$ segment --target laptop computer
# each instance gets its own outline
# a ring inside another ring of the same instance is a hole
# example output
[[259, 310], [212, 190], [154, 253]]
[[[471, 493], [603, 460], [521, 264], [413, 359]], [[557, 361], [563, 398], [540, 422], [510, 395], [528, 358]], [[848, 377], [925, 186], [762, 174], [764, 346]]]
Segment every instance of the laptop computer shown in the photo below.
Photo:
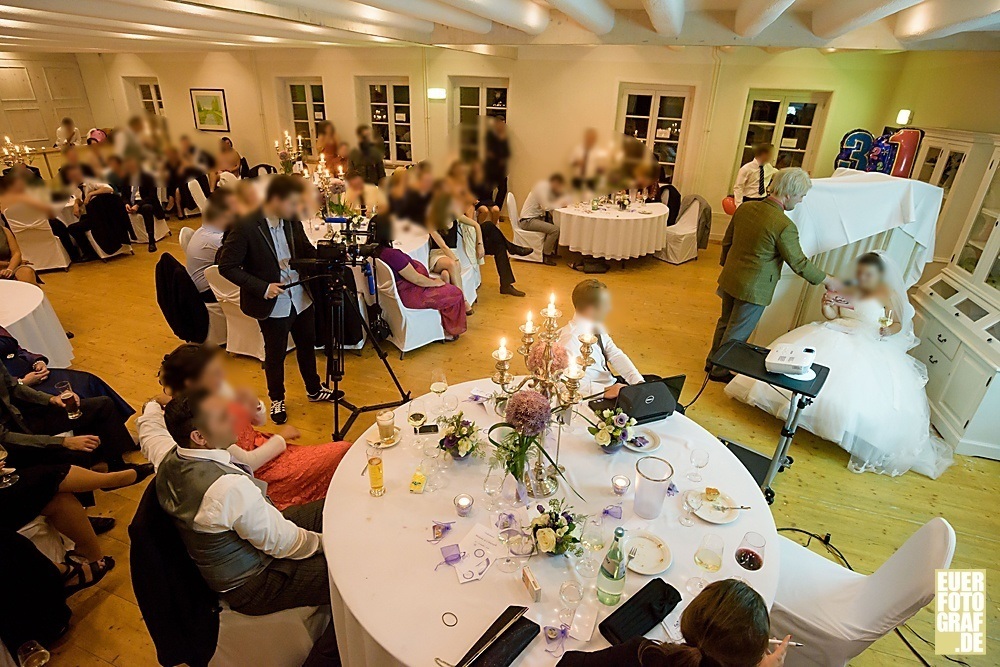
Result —
[[[646, 424], [667, 418], [674, 412], [677, 404], [671, 387], [664, 379], [622, 387], [616, 399], [600, 399], [592, 401], [587, 405], [596, 413], [606, 409], [619, 408], [630, 417], [636, 420], [637, 424]], [[681, 376], [681, 386], [683, 382], [683, 376]]]

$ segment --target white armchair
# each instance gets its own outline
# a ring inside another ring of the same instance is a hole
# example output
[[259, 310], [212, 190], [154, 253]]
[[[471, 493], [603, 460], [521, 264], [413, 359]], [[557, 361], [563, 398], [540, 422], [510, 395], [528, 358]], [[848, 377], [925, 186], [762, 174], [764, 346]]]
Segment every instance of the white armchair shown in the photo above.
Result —
[[519, 212], [513, 192], [508, 192], [506, 199], [507, 216], [512, 228], [514, 243], [532, 249], [532, 254], [525, 256], [512, 255], [512, 258], [532, 262], [543, 262], [543, 256], [545, 233], [521, 229], [519, 223]]
[[217, 186], [234, 186], [240, 179], [238, 176], [230, 172], [219, 172], [218, 177], [218, 181]]
[[400, 358], [407, 352], [431, 343], [444, 340], [445, 336], [439, 311], [432, 309], [410, 309], [403, 304], [396, 289], [395, 277], [390, 268], [377, 258], [374, 262], [377, 282], [380, 298], [379, 302], [391, 332], [389, 339], [400, 351]]
[[[240, 308], [239, 287], [220, 275], [217, 265], [205, 269], [205, 276], [225, 317], [226, 331], [224, 339], [227, 353], [253, 357], [264, 361], [264, 341], [257, 321], [243, 313]], [[294, 349], [294, 344], [289, 336], [288, 350]], [[212, 310], [210, 307], [209, 312], [211, 317]]]
[[14, 204], [2, 210], [21, 249], [24, 260], [32, 263], [34, 270], [41, 271], [56, 269], [69, 269], [70, 258], [65, 248], [52, 231], [47, 218], [42, 212], [22, 204]]

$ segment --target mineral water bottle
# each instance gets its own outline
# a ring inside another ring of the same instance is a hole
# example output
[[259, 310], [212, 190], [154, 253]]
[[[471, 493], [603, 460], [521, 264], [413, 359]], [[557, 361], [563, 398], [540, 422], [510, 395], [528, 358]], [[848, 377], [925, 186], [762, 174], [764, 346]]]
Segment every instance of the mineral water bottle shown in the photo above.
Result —
[[623, 551], [622, 542], [625, 532], [623, 528], [619, 527], [615, 530], [614, 541], [604, 559], [597, 578], [596, 587], [598, 600], [605, 605], [614, 606], [620, 601], [625, 587], [626, 571], [626, 564]]

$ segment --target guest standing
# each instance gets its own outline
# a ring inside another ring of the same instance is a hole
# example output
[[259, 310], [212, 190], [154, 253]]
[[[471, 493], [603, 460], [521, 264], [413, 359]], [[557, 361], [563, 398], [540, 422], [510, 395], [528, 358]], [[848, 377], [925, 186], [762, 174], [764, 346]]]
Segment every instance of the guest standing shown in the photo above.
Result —
[[[824, 283], [828, 289], [840, 289], [840, 282], [817, 267], [805, 256], [800, 246], [797, 227], [784, 213], [793, 209], [805, 196], [812, 185], [808, 174], [800, 168], [788, 168], [777, 171], [773, 178], [769, 196], [764, 201], [749, 201], [740, 206], [732, 218], [724, 236], [720, 263], [724, 266], [718, 280], [718, 293], [722, 300], [722, 313], [717, 323], [708, 360], [725, 343], [731, 340], [746, 341], [758, 323], [765, 307], [770, 304], [785, 262], [795, 273], [814, 285]], [[712, 380], [727, 382], [733, 377], [727, 370], [713, 367], [709, 360], [706, 365]]]
[[361, 125], [357, 129], [358, 146], [351, 151], [349, 159], [348, 168], [359, 173], [365, 182], [378, 186], [386, 174], [384, 163], [384, 139], [373, 134], [372, 128], [367, 125]]
[[744, 201], [760, 201], [767, 198], [767, 188], [777, 170], [771, 165], [773, 150], [773, 145], [760, 143], [753, 146], [754, 159], [743, 165], [738, 172], [733, 189], [734, 202], [737, 207]]
[[486, 181], [495, 192], [493, 203], [502, 211], [505, 205], [508, 186], [509, 165], [511, 153], [506, 124], [503, 118], [493, 117], [485, 138], [485, 151], [484, 170]]
[[378, 211], [385, 210], [388, 205], [385, 197], [380, 188], [365, 181], [360, 173], [355, 171], [348, 171], [345, 177], [346, 185], [346, 191], [344, 195], [344, 204], [357, 214], [366, 217], [370, 217]]
[[318, 153], [322, 155], [327, 168], [335, 177], [348, 169], [347, 160], [341, 157], [340, 150], [341, 142], [335, 127], [331, 121], [325, 120], [316, 125]]
[[264, 366], [268, 392], [271, 401], [270, 414], [274, 423], [283, 424], [287, 419], [285, 404], [284, 365], [289, 333], [295, 342], [297, 360], [309, 401], [333, 401], [334, 392], [320, 382], [315, 354], [315, 312], [307, 285], [283, 286], [298, 282], [300, 277], [297, 270], [291, 267], [291, 260], [312, 257], [315, 253], [295, 213], [301, 206], [305, 188], [302, 178], [286, 175], [276, 175], [269, 182], [264, 204], [258, 211], [239, 221], [226, 237], [220, 256], [219, 266], [221, 275], [240, 287], [241, 311], [258, 320], [264, 340], [265, 354]]
[[599, 137], [596, 128], [587, 128], [584, 132], [582, 143], [575, 149], [571, 157], [570, 165], [572, 177], [572, 184], [575, 189], [585, 189], [594, 190], [607, 169], [608, 155], [607, 151], [598, 145]]
[[564, 204], [565, 200], [565, 179], [560, 173], [553, 173], [548, 180], [539, 181], [528, 194], [521, 209], [518, 225], [521, 229], [545, 233], [543, 248], [543, 262], [547, 265], [555, 265], [559, 238], [559, 227], [552, 219], [552, 212]]

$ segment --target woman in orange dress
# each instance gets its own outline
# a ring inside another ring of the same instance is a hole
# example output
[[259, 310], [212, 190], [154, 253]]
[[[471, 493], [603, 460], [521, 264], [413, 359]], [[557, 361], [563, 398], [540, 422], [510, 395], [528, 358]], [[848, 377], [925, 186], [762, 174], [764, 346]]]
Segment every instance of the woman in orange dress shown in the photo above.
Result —
[[[237, 446], [247, 454], [237, 458], [254, 469], [254, 476], [268, 484], [268, 495], [278, 510], [324, 498], [335, 470], [352, 444], [343, 440], [313, 445], [288, 444], [282, 449], [282, 439], [273, 439], [271, 434], [257, 429], [266, 422], [266, 409], [247, 387], [234, 390], [227, 382], [220, 347], [209, 345], [184, 344], [165, 356], [159, 372], [160, 381], [167, 394], [175, 395], [187, 389], [202, 388], [228, 396], [231, 400], [230, 408], [236, 424]], [[294, 433], [285, 435], [293, 440], [299, 433], [294, 429], [290, 429]]]

